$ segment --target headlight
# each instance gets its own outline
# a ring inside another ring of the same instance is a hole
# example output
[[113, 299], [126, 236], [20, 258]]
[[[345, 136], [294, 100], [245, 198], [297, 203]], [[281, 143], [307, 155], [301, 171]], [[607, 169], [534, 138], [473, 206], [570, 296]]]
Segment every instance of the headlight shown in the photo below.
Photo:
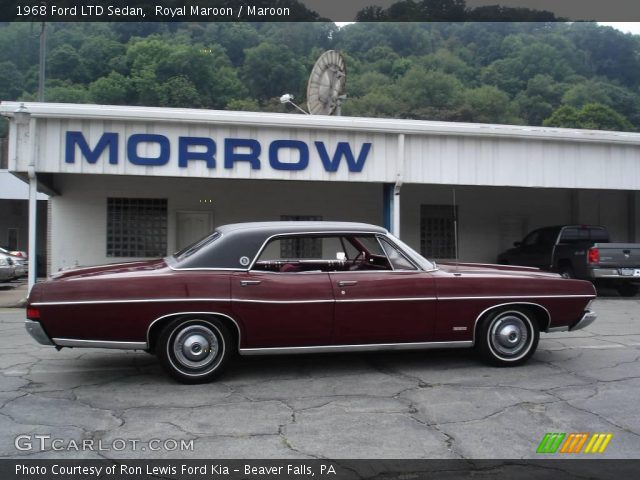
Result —
[[8, 259], [2, 258], [0, 258], [0, 266], [8, 266], [9, 264], [7, 260]]

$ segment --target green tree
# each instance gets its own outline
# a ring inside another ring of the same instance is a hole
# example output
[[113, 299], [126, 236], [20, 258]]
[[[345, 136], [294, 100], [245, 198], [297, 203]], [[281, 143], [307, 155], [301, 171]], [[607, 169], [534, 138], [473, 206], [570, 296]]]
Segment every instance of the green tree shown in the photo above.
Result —
[[120, 73], [115, 72], [111, 72], [108, 76], [100, 78], [89, 85], [89, 90], [93, 102], [99, 104], [126, 105], [130, 100], [132, 89], [131, 81]]
[[13, 62], [9, 61], [0, 62], [0, 99], [7, 100], [16, 100], [22, 91], [23, 89], [24, 79], [22, 74]]
[[242, 78], [252, 96], [260, 101], [265, 101], [270, 98], [280, 96], [284, 93], [291, 93], [300, 98], [306, 81], [307, 73], [301, 62], [296, 59], [292, 51], [287, 46], [278, 46], [268, 43], [263, 43], [258, 46], [247, 50], [245, 62], [242, 69]]
[[483, 86], [465, 91], [464, 94], [464, 104], [462, 108], [465, 117], [459, 119], [470, 122], [487, 123], [518, 123], [518, 121], [515, 109], [506, 93], [493, 86], [483, 85]]
[[66, 80], [75, 83], [82, 83], [87, 80], [87, 72], [82, 62], [82, 58], [76, 49], [72, 46], [68, 44], [64, 44], [52, 50], [47, 60], [48, 76], [53, 79]]
[[624, 117], [608, 106], [600, 104], [593, 103], [583, 106], [580, 110], [568, 105], [563, 105], [552, 114], [549, 118], [544, 121], [545, 126], [586, 129], [621, 131], [634, 131], [633, 125]]

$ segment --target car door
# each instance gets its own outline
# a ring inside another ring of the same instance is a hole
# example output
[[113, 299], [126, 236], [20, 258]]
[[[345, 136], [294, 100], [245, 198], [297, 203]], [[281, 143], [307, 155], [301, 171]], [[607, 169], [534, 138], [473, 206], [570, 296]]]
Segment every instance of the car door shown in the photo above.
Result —
[[278, 273], [254, 271], [236, 272], [232, 277], [232, 309], [236, 317], [240, 319], [246, 332], [241, 348], [260, 348], [298, 346], [325, 345], [330, 343], [333, 320], [333, 294], [328, 273], [320, 272], [315, 273], [307, 272]]
[[[367, 239], [367, 258], [362, 268], [350, 271], [338, 271], [330, 273], [331, 285], [336, 299], [335, 308], [335, 322], [333, 340], [335, 344], [377, 344], [423, 342], [430, 341], [433, 337], [435, 325], [436, 301], [434, 282], [430, 273], [420, 270], [410, 261], [391, 243], [372, 237]], [[386, 268], [380, 261], [381, 256], [387, 260]], [[390, 258], [391, 251], [396, 258]]]
[[515, 265], [520, 265], [540, 268], [545, 269], [549, 269], [551, 265], [551, 258], [553, 253], [553, 249], [557, 235], [557, 229], [544, 228], [532, 232], [526, 236], [522, 243], [512, 256], [511, 263]]
[[[315, 237], [296, 236], [290, 237], [284, 236], [270, 240], [249, 272], [235, 272], [231, 279], [232, 310], [242, 323], [246, 332], [241, 348], [260, 348], [328, 345], [331, 340], [334, 298], [328, 272], [320, 270], [314, 270], [315, 266], [303, 262], [313, 262], [312, 257], [322, 255], [323, 240]], [[320, 258], [318, 262], [325, 261]]]

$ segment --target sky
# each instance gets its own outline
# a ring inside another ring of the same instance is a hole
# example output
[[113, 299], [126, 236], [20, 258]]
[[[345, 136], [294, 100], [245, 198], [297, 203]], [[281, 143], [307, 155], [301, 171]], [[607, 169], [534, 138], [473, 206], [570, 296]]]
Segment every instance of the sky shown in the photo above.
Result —
[[[640, 22], [598, 22], [599, 25], [610, 26], [619, 30], [625, 33], [630, 33], [640, 35]], [[339, 26], [347, 25], [355, 22], [334, 22]]]
[[611, 26], [617, 29], [626, 33], [631, 33], [635, 34], [640, 35], [640, 22], [616, 22], [614, 23], [598, 22], [599, 25]]

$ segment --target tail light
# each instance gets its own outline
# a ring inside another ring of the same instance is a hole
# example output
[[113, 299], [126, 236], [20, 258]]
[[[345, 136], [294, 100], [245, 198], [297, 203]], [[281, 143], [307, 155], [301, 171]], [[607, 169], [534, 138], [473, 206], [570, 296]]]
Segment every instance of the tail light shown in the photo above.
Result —
[[27, 310], [26, 315], [29, 320], [39, 320], [40, 318], [40, 312], [38, 308], [30, 307], [28, 307]]
[[591, 263], [599, 263], [600, 261], [599, 249], [595, 247], [588, 249], [588, 262]]

